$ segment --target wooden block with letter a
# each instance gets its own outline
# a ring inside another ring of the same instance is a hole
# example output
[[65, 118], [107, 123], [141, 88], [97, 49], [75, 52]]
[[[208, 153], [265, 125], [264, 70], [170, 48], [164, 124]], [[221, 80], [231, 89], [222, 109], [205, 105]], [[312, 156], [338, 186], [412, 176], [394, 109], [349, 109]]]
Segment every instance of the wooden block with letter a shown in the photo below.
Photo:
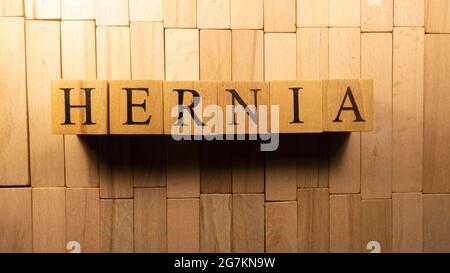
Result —
[[163, 108], [162, 81], [111, 81], [110, 86], [110, 95], [109, 99], [110, 109], [110, 130], [111, 134], [163, 134]]
[[373, 129], [373, 82], [369, 80], [331, 80], [326, 82], [325, 81], [323, 96], [323, 121], [324, 131], [342, 132], [363, 131], [369, 131]]
[[[258, 133], [257, 129], [269, 129], [270, 122], [269, 117], [269, 84], [264, 82], [223, 82], [219, 84], [218, 97], [218, 105], [222, 108], [223, 114], [223, 122], [226, 133], [235, 134], [233, 133], [244, 134], [249, 133], [254, 134]], [[266, 114], [260, 112], [261, 106], [267, 106]], [[263, 124], [264, 118], [266, 125]], [[243, 120], [246, 122], [239, 122]]]
[[319, 132], [323, 132], [322, 119], [322, 81], [272, 81], [270, 84], [270, 102], [271, 106], [279, 105], [280, 108], [279, 125], [281, 133]]
[[75, 81], [60, 80], [52, 82], [52, 125], [54, 134], [108, 134], [108, 109], [107, 105], [108, 97], [108, 85], [106, 81]]

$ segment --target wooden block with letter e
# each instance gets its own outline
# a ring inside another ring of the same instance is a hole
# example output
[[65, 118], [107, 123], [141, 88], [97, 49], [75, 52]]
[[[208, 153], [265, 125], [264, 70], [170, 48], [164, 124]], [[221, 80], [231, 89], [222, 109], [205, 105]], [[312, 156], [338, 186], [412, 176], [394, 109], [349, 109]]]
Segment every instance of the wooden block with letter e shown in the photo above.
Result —
[[373, 130], [373, 82], [369, 80], [332, 80], [325, 82], [323, 96], [323, 119], [324, 131], [341, 132], [368, 131]]
[[110, 95], [109, 99], [110, 109], [110, 130], [111, 134], [163, 134], [163, 108], [162, 81], [111, 81], [110, 86]]
[[52, 82], [52, 118], [53, 134], [108, 134], [108, 85], [106, 81], [75, 81], [60, 80]]
[[[259, 129], [266, 130], [263, 132], [269, 132], [270, 125], [269, 110], [269, 84], [264, 82], [223, 82], [219, 84], [218, 97], [218, 105], [222, 108], [223, 114], [223, 125], [227, 134], [257, 134]], [[267, 112], [262, 111], [262, 106], [267, 106]]]
[[270, 84], [270, 102], [272, 107], [275, 105], [279, 105], [280, 109], [279, 118], [280, 125], [279, 125], [281, 134], [283, 133], [323, 132], [322, 119], [322, 81], [272, 81]]
[[[213, 105], [217, 106], [217, 82], [164, 82], [164, 133], [167, 135], [171, 134], [180, 135], [201, 135], [203, 131], [206, 136], [222, 132], [208, 132], [218, 120], [214, 117], [207, 119], [203, 118], [203, 112], [206, 107]], [[216, 130], [222, 129], [215, 126]]]

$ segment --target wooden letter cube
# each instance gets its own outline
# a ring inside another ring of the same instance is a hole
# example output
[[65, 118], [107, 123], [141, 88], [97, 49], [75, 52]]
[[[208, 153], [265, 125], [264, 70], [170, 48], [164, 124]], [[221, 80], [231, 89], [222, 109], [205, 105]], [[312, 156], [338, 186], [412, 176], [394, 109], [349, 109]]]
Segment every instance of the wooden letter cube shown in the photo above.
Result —
[[57, 80], [52, 82], [52, 126], [54, 134], [66, 134], [81, 135], [86, 134], [95, 135], [108, 134], [108, 83], [104, 81]]
[[[303, 81], [272, 81], [270, 84], [270, 102], [272, 107], [275, 105], [279, 105], [279, 125], [280, 133], [318, 133], [323, 132], [322, 119], [322, 97], [323, 81], [315, 81], [305, 80]], [[272, 119], [277, 117], [271, 116]]]
[[110, 86], [110, 130], [111, 134], [133, 134], [137, 135], [141, 134], [145, 135], [158, 134], [163, 134], [163, 108], [162, 81], [111, 81]]
[[331, 132], [347, 132], [368, 131], [373, 130], [373, 81], [369, 80], [332, 80], [328, 81], [324, 81], [324, 95], [323, 99], [324, 123], [324, 131]]

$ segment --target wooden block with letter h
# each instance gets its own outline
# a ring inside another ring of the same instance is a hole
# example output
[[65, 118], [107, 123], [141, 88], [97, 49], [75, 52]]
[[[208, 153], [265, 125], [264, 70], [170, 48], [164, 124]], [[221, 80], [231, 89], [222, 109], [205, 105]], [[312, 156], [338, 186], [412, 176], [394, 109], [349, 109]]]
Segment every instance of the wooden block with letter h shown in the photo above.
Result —
[[120, 134], [124, 135], [133, 134], [139, 135], [140, 134], [150, 135], [157, 134], [163, 134], [163, 95], [162, 90], [163, 86], [162, 81], [142, 81], [144, 80], [134, 81], [127, 80], [123, 81], [110, 81], [110, 97], [109, 101], [110, 109], [110, 134]]
[[52, 94], [51, 98], [52, 110], [52, 128], [54, 134], [64, 134], [81, 135], [85, 134], [96, 135], [108, 134], [108, 83], [105, 81], [91, 80], [93, 81], [85, 80], [72, 81], [64, 80], [52, 81]]
[[332, 80], [324, 82], [323, 93], [323, 119], [324, 131], [329, 132], [346, 132], [369, 131], [373, 130], [373, 81], [369, 80]]

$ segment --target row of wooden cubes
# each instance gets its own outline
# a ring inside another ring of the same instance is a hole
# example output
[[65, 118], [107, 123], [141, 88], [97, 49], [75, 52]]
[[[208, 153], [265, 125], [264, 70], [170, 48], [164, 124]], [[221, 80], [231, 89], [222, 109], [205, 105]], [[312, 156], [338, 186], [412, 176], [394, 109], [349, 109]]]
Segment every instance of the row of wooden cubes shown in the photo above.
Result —
[[[241, 82], [194, 81], [190, 82], [162, 81], [112, 81], [58, 80], [52, 82], [52, 125], [54, 134], [96, 135], [113, 134], [143, 134], [147, 135], [174, 134], [174, 129], [180, 129], [177, 134], [199, 134], [198, 127], [201, 134], [212, 135], [244, 133], [309, 133], [371, 131], [373, 127], [373, 82], [369, 80], [305, 80], [297, 81]], [[246, 126], [242, 127], [238, 117], [245, 117]], [[180, 130], [189, 126], [188, 130]]]

